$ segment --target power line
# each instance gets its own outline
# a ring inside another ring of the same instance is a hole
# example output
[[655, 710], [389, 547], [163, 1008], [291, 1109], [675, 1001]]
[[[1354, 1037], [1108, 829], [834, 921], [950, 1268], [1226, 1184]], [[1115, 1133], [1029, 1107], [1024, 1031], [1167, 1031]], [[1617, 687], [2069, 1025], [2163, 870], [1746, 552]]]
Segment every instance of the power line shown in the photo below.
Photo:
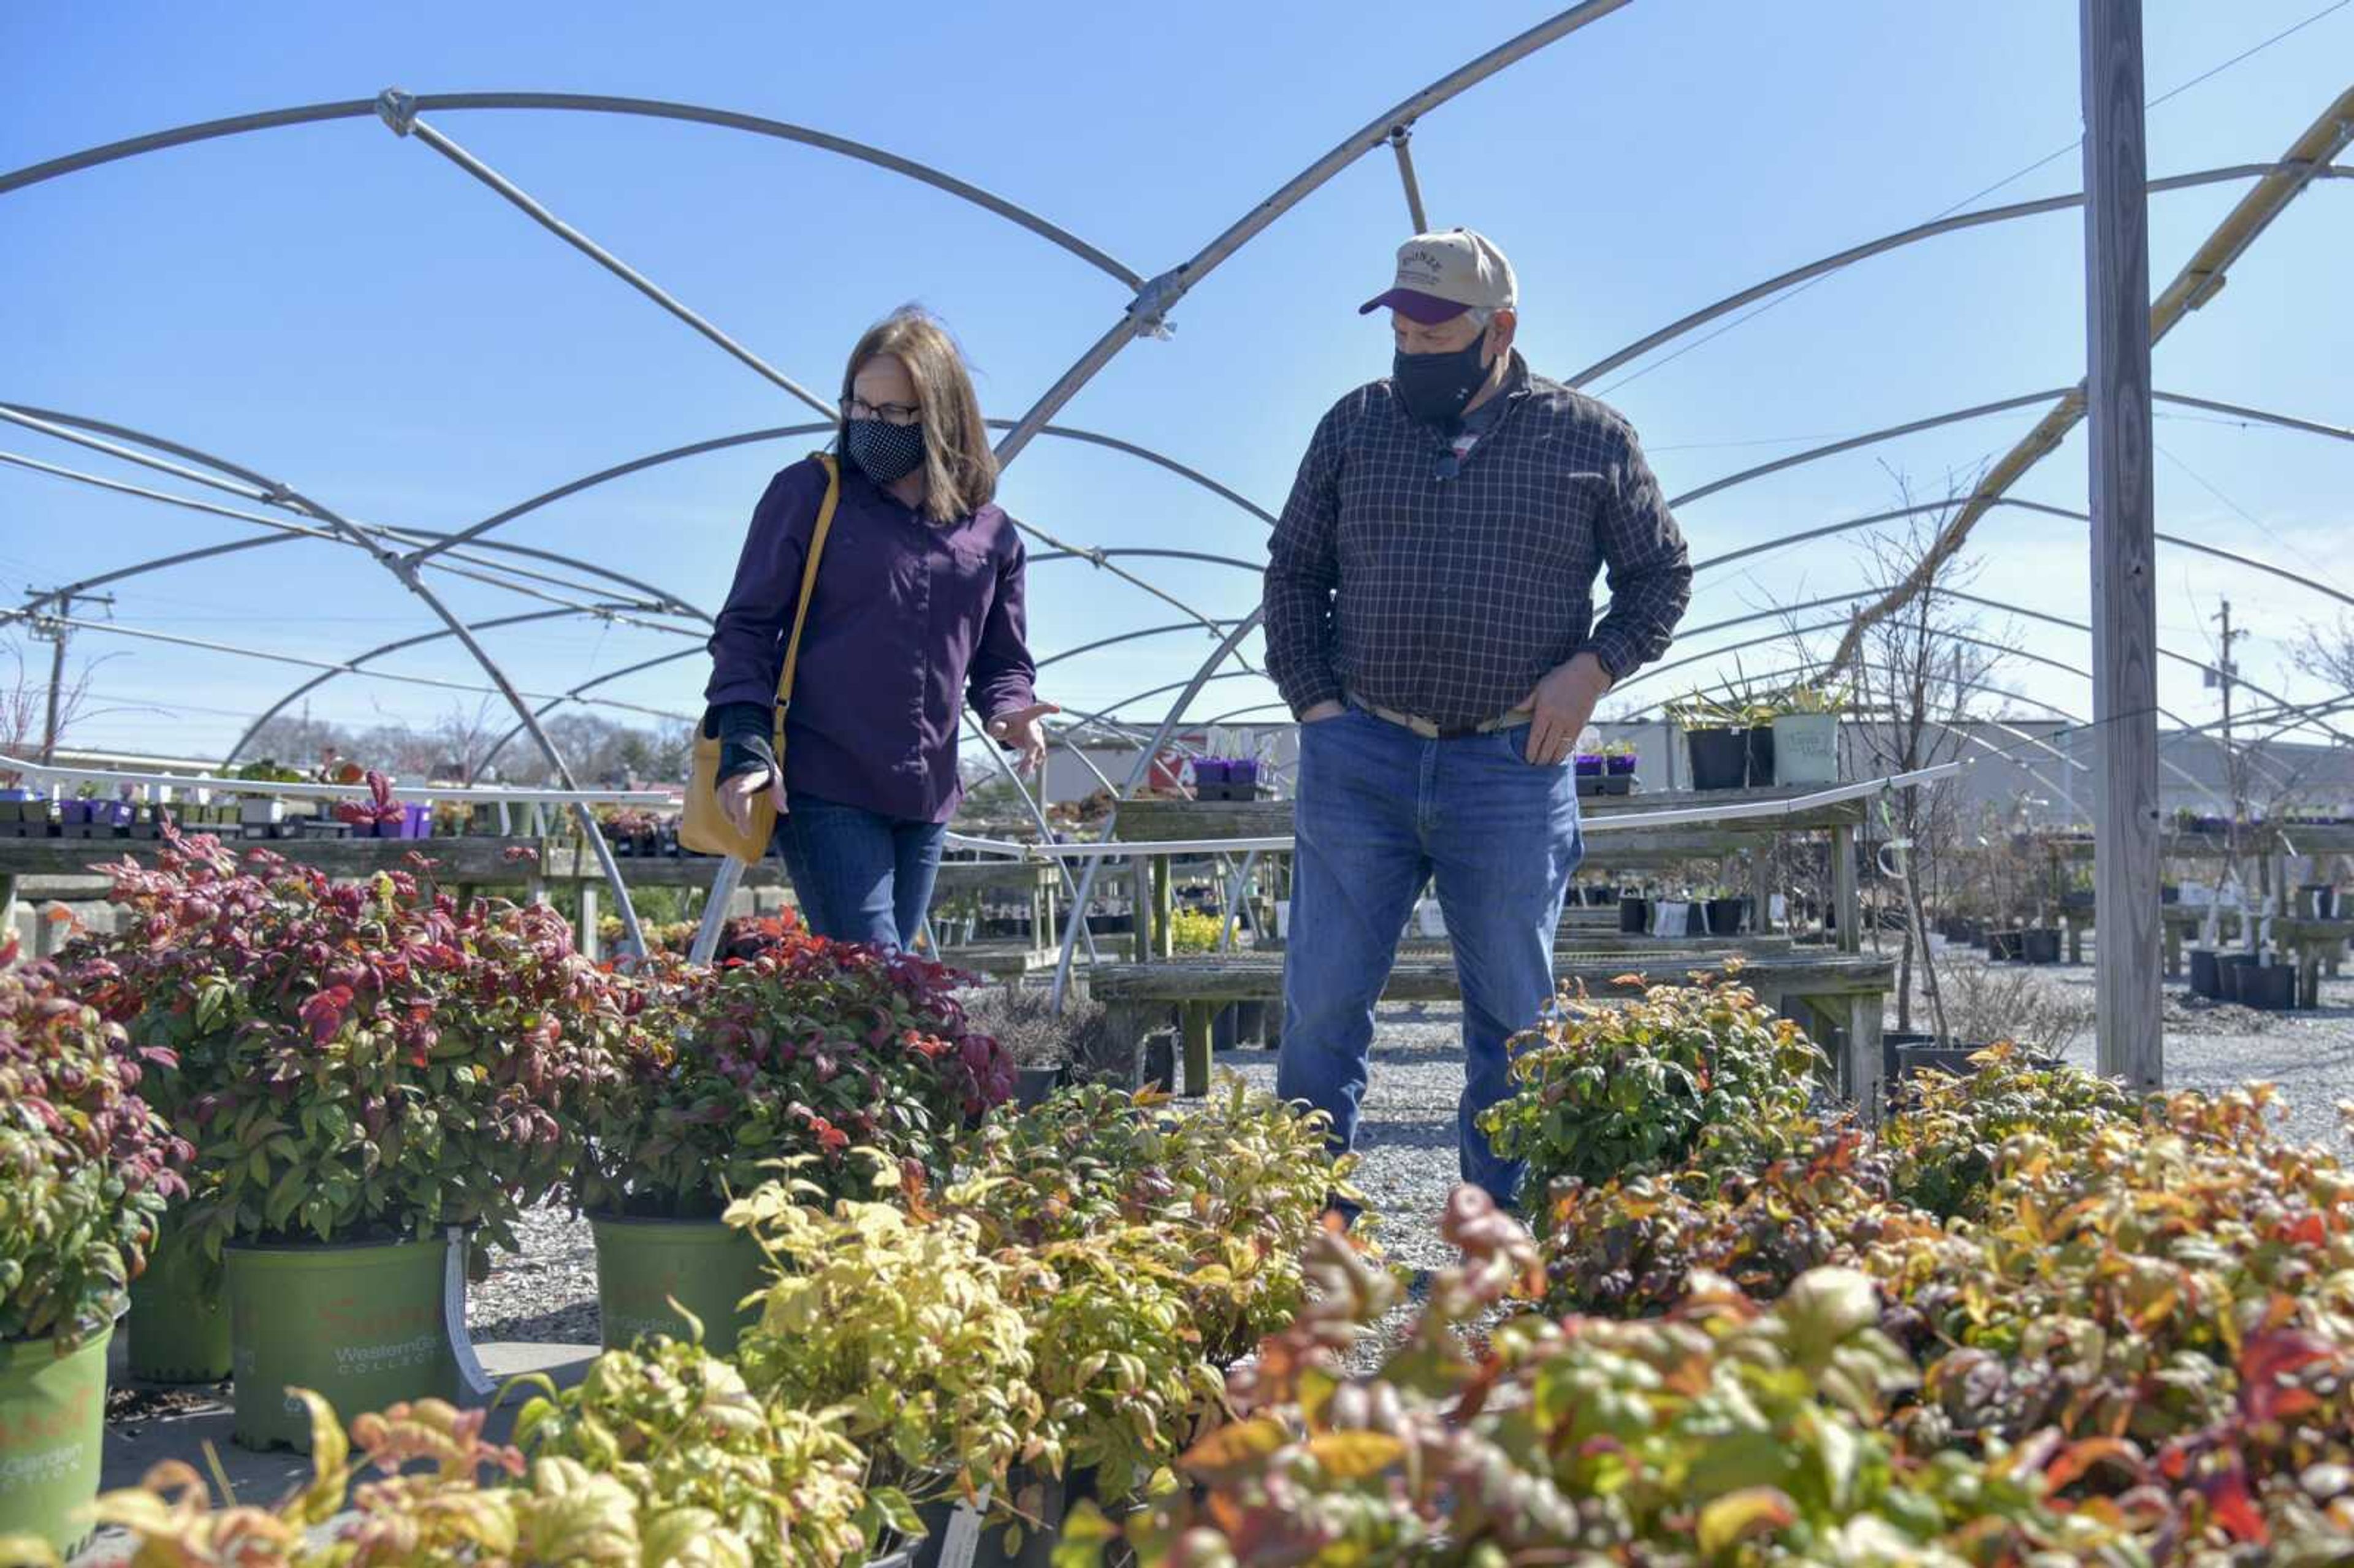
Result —
[[[1819, 275], [1761, 303], [1695, 341], [1601, 388], [1596, 395], [1602, 397], [1656, 371], [1848, 270], [1844, 266]], [[2331, 5], [2147, 102], [2145, 110], [2154, 109], [2344, 8], [2354, 0], [2334, 0]], [[2084, 140], [2081, 135], [2051, 153], [1955, 203], [1924, 221], [1932, 223], [1952, 215], [2081, 148]]]
[[2299, 559], [2322, 580], [2343, 590], [2344, 586], [2329, 574], [2327, 569], [2282, 535], [2162, 445], [2154, 442], [2157, 450], [2202, 488], [2262, 533], [2280, 548]]

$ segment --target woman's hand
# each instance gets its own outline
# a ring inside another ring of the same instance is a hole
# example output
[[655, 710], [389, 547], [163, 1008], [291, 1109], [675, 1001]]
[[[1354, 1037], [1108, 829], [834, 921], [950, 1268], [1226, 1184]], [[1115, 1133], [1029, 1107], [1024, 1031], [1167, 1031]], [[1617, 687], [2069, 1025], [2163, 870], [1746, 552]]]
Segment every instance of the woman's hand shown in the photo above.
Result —
[[991, 738], [1021, 752], [1020, 769], [1024, 772], [1039, 770], [1044, 765], [1048, 743], [1042, 722], [1045, 716], [1061, 713], [1059, 706], [1049, 703], [1034, 702], [1031, 705], [1002, 713], [989, 721], [985, 729]]
[[753, 800], [766, 788], [777, 810], [781, 814], [786, 809], [785, 793], [780, 784], [772, 783], [769, 769], [759, 768], [720, 781], [716, 787], [716, 795], [723, 813], [739, 834], [749, 835]]

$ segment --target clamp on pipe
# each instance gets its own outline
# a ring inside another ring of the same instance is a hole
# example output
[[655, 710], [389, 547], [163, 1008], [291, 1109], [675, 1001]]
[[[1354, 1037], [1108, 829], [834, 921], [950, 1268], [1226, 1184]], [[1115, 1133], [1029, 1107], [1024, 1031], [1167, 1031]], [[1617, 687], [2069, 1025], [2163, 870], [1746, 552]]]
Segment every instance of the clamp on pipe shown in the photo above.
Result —
[[1186, 269], [1182, 266], [1152, 278], [1140, 291], [1128, 308], [1127, 313], [1140, 323], [1140, 335], [1148, 335], [1161, 341], [1168, 341], [1173, 334], [1173, 324], [1166, 321], [1166, 314], [1191, 287], [1184, 275]]
[[387, 88], [379, 93], [375, 101], [375, 110], [380, 120], [398, 136], [405, 138], [410, 135], [415, 124], [418, 111], [416, 96], [397, 88]]

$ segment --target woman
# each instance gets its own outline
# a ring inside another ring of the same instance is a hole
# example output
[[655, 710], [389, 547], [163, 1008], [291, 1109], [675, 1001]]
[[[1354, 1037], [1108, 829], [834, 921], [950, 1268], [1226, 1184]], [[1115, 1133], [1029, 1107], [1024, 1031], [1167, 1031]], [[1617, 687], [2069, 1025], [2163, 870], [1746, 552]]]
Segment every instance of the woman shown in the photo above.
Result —
[[993, 739], [1034, 768], [1044, 759], [1044, 717], [1059, 710], [1034, 696], [1034, 664], [1025, 643], [1024, 552], [1013, 521], [992, 501], [998, 470], [970, 376], [948, 332], [927, 313], [909, 306], [869, 330], [851, 355], [843, 383], [837, 512], [817, 570], [790, 702], [781, 778], [770, 743], [779, 669], [828, 474], [814, 456], [777, 473], [756, 509], [729, 595], [709, 645], [714, 662], [705, 726], [724, 742], [718, 788], [721, 809], [744, 831], [758, 794], [766, 789], [781, 814], [776, 839], [809, 927], [821, 937], [896, 948], [913, 943], [929, 900], [946, 828], [961, 798], [957, 753], [961, 708], [969, 699]]

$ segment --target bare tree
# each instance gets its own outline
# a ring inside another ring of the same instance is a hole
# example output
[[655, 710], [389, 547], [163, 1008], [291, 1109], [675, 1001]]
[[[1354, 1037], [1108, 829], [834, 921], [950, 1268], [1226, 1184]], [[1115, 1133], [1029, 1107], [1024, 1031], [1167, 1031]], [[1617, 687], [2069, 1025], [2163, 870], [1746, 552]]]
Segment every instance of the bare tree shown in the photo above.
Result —
[[2328, 686], [2338, 700], [2354, 699], [2354, 618], [2343, 617], [2332, 627], [2307, 625], [2304, 641], [2292, 655], [2297, 668]]
[[[1951, 514], [1964, 501], [1965, 493], [1950, 491], [1942, 508], [1918, 515], [1904, 535], [1876, 535], [1867, 546], [1866, 578], [1896, 606], [1864, 628], [1855, 657], [1845, 671], [1857, 698], [1855, 733], [1874, 770], [1891, 775], [1922, 770], [1956, 759], [1963, 754], [1977, 700], [2000, 663], [2000, 638], [1956, 594], [1974, 581], [1979, 567], [1968, 557], [1939, 549]], [[1940, 980], [1927, 938], [1928, 893], [1949, 862], [1960, 835], [1956, 789], [1943, 780], [1901, 788], [1885, 809], [1905, 915], [1896, 990], [1899, 1030], [1910, 1030], [1915, 969], [1940, 1038], [1949, 1033]], [[1910, 484], [1899, 474], [1900, 505], [1916, 503]]]
[[[0, 754], [36, 758], [62, 742], [69, 726], [86, 717], [95, 662], [85, 661], [72, 670], [49, 660], [48, 674], [26, 660], [22, 647], [12, 638], [0, 638], [0, 655], [7, 663], [0, 673]], [[16, 772], [0, 772], [0, 785], [16, 788], [22, 780]]]

